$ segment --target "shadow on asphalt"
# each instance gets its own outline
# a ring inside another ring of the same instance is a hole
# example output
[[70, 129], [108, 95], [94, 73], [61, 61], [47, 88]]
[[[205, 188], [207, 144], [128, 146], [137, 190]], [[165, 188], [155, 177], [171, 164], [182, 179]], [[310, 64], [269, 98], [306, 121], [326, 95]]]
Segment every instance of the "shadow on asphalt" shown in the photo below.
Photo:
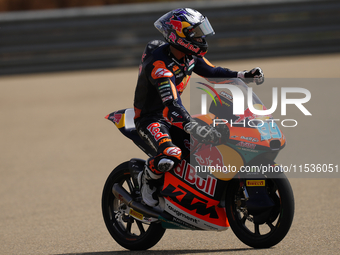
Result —
[[257, 249], [249, 248], [240, 248], [238, 249], [215, 249], [217, 250], [204, 249], [198, 250], [200, 249], [192, 250], [160, 250], [154, 251], [150, 250], [144, 251], [132, 251], [128, 250], [120, 251], [114, 251], [96, 252], [76, 253], [72, 253], [54, 254], [57, 255], [104, 255], [123, 254], [137, 254], [141, 255], [146, 254], [150, 255], [150, 254], [154, 255], [158, 255], [163, 254], [161, 255], [168, 254], [185, 254], [216, 253], [222, 252], [225, 253], [229, 252], [246, 251], [255, 250]]

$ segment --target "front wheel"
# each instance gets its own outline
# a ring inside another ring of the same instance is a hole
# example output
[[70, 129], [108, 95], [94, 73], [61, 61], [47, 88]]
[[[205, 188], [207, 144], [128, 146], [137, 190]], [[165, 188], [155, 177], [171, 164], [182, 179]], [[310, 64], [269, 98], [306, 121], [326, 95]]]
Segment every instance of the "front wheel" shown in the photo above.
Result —
[[113, 195], [112, 188], [115, 183], [118, 183], [124, 187], [129, 192], [132, 197], [135, 197], [135, 189], [128, 167], [129, 162], [124, 162], [113, 170], [107, 179], [103, 190], [102, 199], [102, 213], [107, 229], [115, 241], [123, 247], [130, 250], [145, 250], [150, 248], [156, 244], [162, 237], [165, 231], [165, 230], [160, 223], [149, 223], [147, 224], [137, 220], [129, 215], [127, 206]]
[[228, 220], [233, 231], [240, 240], [247, 245], [256, 248], [268, 248], [277, 244], [285, 237], [289, 230], [293, 220], [294, 212], [294, 197], [291, 185], [283, 173], [278, 179], [265, 178], [265, 191], [272, 202], [273, 205], [270, 210], [266, 209], [266, 211], [262, 214], [267, 216], [259, 222], [256, 219], [256, 215], [247, 209], [247, 205], [242, 188], [238, 179], [233, 179], [227, 189], [226, 198], [226, 211]]

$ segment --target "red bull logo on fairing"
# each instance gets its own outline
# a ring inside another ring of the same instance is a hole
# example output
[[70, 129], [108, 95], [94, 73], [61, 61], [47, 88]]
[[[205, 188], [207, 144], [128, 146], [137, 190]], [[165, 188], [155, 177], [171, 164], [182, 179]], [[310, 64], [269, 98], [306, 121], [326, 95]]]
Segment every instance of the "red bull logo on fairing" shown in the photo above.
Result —
[[179, 177], [183, 179], [188, 183], [191, 185], [193, 185], [199, 190], [211, 196], [214, 196], [217, 184], [217, 179], [210, 175], [208, 175], [205, 179], [197, 175], [195, 168], [184, 160], [182, 160], [182, 162], [174, 169], [174, 173]]
[[209, 144], [210, 145], [203, 144], [201, 148], [196, 152], [194, 154], [196, 162], [201, 166], [211, 166], [222, 165], [223, 163], [223, 157], [219, 150], [216, 147]]

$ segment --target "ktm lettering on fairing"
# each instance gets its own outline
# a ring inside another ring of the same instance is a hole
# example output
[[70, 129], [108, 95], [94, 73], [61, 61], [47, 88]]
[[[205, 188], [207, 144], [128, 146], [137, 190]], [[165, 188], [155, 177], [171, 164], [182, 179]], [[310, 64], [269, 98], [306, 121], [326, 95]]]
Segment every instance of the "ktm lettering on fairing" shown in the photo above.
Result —
[[171, 198], [178, 204], [182, 206], [190, 211], [194, 211], [199, 215], [206, 216], [204, 215], [209, 215], [209, 218], [216, 219], [218, 219], [218, 215], [216, 211], [216, 209], [213, 205], [208, 207], [208, 201], [192, 193], [191, 192], [180, 185], [176, 186], [175, 188], [172, 184], [168, 184], [168, 186], [162, 191], [166, 194], [172, 194]]

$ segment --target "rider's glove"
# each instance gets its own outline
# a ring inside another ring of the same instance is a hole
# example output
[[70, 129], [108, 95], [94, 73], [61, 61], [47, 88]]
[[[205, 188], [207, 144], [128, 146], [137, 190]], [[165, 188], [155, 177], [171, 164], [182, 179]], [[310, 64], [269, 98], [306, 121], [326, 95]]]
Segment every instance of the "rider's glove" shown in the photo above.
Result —
[[258, 85], [262, 84], [264, 81], [264, 77], [262, 69], [260, 67], [256, 67], [249, 71], [242, 71], [238, 72], [237, 77], [242, 79], [243, 80], [247, 83], [251, 82], [255, 82]]
[[217, 144], [221, 143], [221, 139], [222, 137], [221, 133], [217, 131], [214, 127], [207, 125], [201, 125], [195, 121], [190, 121], [184, 125], [184, 131], [185, 131], [194, 137], [198, 142], [202, 143], [213, 144]]

